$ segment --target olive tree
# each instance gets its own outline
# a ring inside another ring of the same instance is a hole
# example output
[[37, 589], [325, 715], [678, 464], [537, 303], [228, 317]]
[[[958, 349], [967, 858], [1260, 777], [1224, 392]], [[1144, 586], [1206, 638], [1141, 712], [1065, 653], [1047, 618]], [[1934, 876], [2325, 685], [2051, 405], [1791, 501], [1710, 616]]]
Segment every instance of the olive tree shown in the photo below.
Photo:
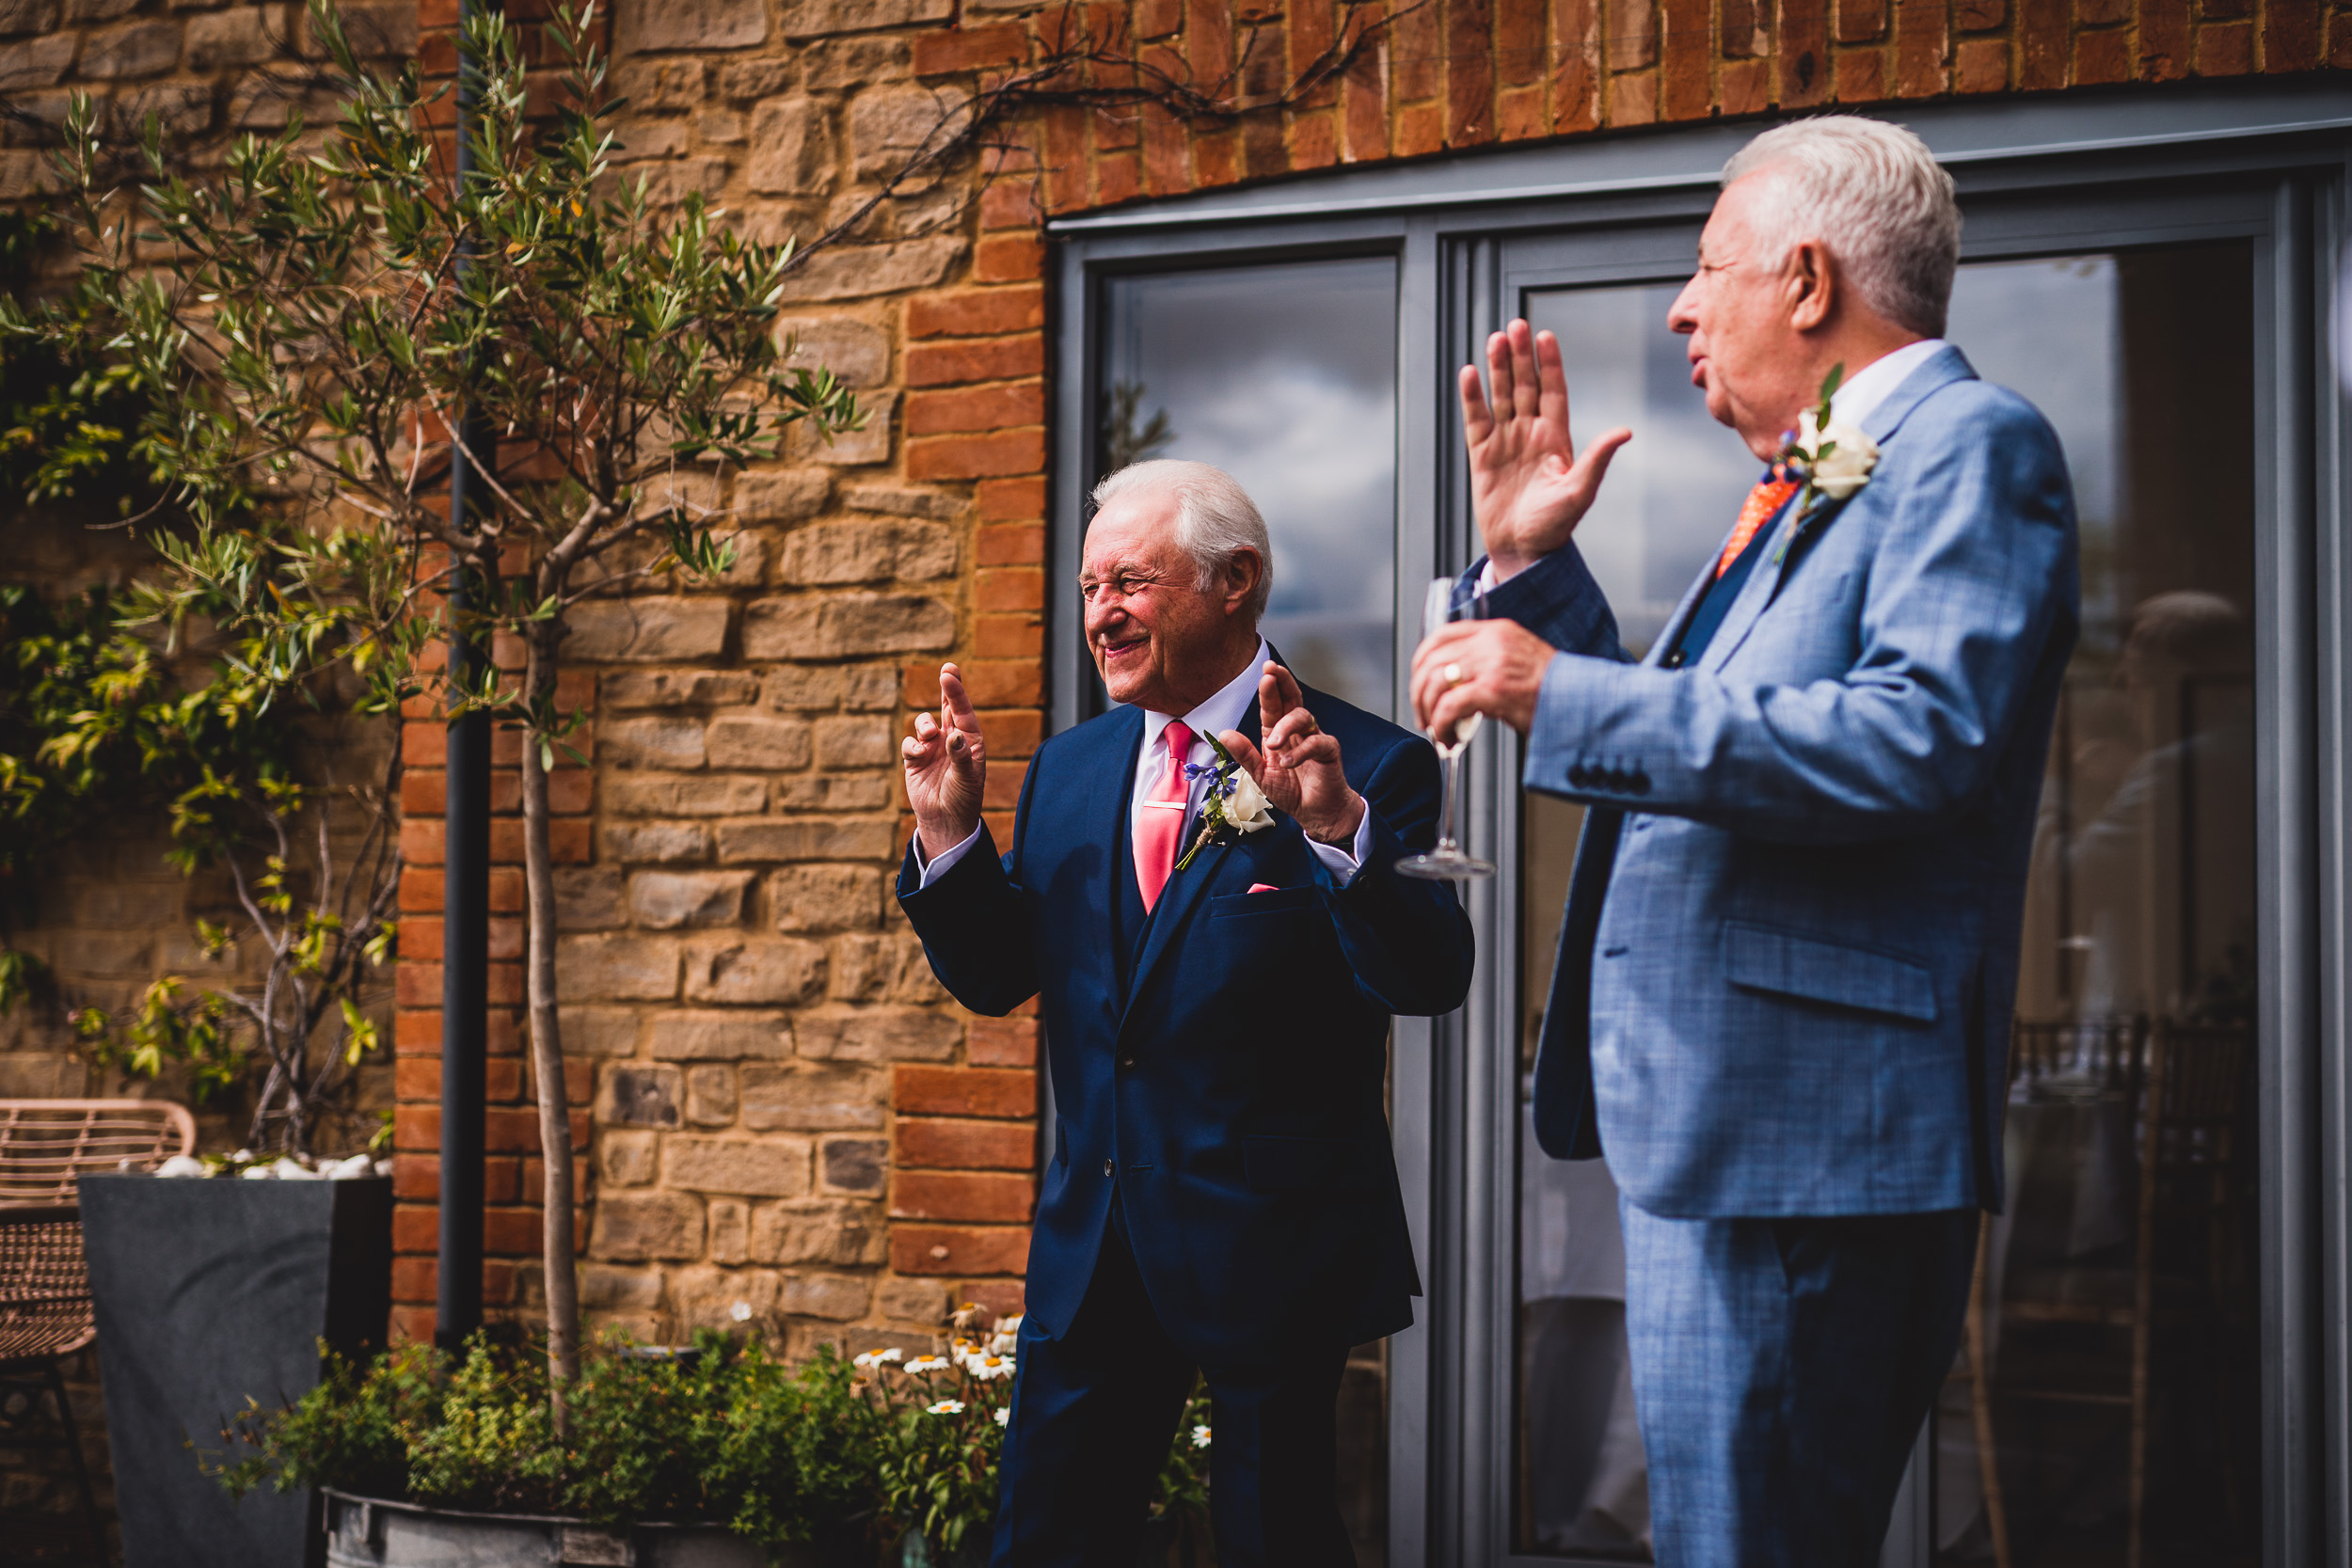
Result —
[[[484, 710], [521, 731], [531, 1058], [545, 1163], [545, 1259], [550, 1368], [558, 1393], [579, 1370], [572, 1160], [557, 990], [548, 779], [579, 715], [561, 712], [556, 696], [568, 613], [584, 599], [673, 574], [715, 576], [732, 564], [731, 521], [707, 501], [725, 470], [776, 456], [796, 421], [825, 436], [857, 423], [855, 404], [827, 372], [792, 369], [775, 322], [794, 248], [739, 238], [698, 196], [665, 210], [613, 167], [618, 112], [588, 10], [559, 9], [541, 28], [563, 71], [551, 104], [533, 92], [525, 33], [485, 8], [460, 37], [461, 59], [474, 85], [460, 179], [440, 133], [445, 87], [424, 84], [413, 62], [389, 73], [358, 63], [328, 0], [310, 0], [309, 22], [339, 77], [343, 103], [332, 126], [239, 138], [215, 171], [180, 173], [150, 123], [143, 184], [115, 183], [91, 104], [73, 102], [60, 164], [81, 267], [69, 299], [15, 319], [18, 331], [101, 332], [151, 400], [142, 441], [186, 527], [175, 547], [191, 610], [245, 575], [333, 581], [341, 610], [330, 631], [380, 702], [451, 719]], [[448, 637], [520, 646], [520, 671], [443, 669], [437, 652]], [[468, 464], [465, 515], [447, 515], [451, 463]]]

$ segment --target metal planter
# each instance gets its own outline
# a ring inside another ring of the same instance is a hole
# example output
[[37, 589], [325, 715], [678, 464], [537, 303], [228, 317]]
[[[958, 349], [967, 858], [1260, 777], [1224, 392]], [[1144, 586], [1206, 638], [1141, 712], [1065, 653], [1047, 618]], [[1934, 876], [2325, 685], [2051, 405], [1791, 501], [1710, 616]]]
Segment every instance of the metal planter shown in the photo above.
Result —
[[714, 1525], [643, 1525], [613, 1530], [557, 1517], [485, 1514], [437, 1510], [329, 1492], [326, 1505], [326, 1568], [829, 1568], [846, 1560], [815, 1547], [785, 1547], [772, 1555], [756, 1543]]
[[326, 1560], [317, 1497], [262, 1490], [233, 1501], [212, 1474], [225, 1458], [222, 1422], [253, 1400], [267, 1407], [290, 1402], [316, 1386], [321, 1339], [345, 1355], [362, 1355], [382, 1345], [389, 1316], [391, 1197], [389, 1179], [295, 1181], [161, 1179], [135, 1174], [82, 1177], [80, 1201], [126, 1568], [316, 1568]]

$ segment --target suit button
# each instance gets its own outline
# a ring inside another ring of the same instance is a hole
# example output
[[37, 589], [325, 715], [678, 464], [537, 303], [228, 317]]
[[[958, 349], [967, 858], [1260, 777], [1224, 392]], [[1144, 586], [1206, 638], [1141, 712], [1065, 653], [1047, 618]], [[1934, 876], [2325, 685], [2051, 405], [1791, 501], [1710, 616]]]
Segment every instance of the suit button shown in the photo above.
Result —
[[1136, 1066], [1136, 1059], [1133, 1054], [1120, 1056], [1117, 1061], [1118, 1068], [1122, 1070], [1131, 1070]]
[[1645, 771], [1636, 768], [1629, 782], [1631, 792], [1637, 795], [1646, 794], [1651, 786], [1651, 781]]
[[1572, 787], [1582, 788], [1587, 786], [1591, 778], [1590, 770], [1581, 764], [1570, 766], [1567, 774], [1567, 780]]
[[1111, 1178], [1114, 1174], [1115, 1167], [1113, 1160], [1107, 1159], [1104, 1162], [1103, 1173], [1105, 1178]]

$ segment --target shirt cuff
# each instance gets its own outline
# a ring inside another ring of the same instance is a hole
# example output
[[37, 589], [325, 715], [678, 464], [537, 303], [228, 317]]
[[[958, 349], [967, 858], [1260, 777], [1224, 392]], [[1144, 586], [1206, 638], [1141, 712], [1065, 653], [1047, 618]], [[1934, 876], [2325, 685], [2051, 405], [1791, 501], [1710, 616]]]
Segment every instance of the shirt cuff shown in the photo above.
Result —
[[911, 846], [919, 874], [918, 891], [930, 885], [953, 868], [972, 847], [980, 835], [982, 824], [977, 824], [971, 833], [959, 843], [942, 853], [935, 861], [926, 861], [920, 831], [915, 833]]
[[1342, 889], [1347, 887], [1360, 871], [1361, 863], [1369, 855], [1372, 844], [1372, 823], [1368, 801], [1351, 844], [1347, 848], [1326, 844], [1310, 836], [1306, 840], [1310, 850], [1331, 874]]

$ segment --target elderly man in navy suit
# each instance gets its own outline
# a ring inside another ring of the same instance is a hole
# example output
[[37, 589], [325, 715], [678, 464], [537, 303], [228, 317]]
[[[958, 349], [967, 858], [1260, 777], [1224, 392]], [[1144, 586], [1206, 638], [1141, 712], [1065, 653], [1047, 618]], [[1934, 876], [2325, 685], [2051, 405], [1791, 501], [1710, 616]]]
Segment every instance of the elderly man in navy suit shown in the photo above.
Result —
[[1559, 344], [1517, 321], [1488, 343], [1491, 404], [1473, 367], [1460, 378], [1475, 507], [1489, 556], [1475, 571], [1495, 619], [1447, 626], [1417, 654], [1415, 707], [1443, 732], [1470, 710], [1502, 717], [1527, 736], [1524, 784], [1588, 806], [1535, 1071], [1536, 1131], [1554, 1156], [1606, 1155], [1620, 1188], [1635, 1395], [1650, 1467], [1657, 1559], [1669, 1568], [1861, 1568], [1875, 1561], [1907, 1452], [1957, 1350], [1981, 1209], [1998, 1205], [2007, 1037], [2030, 841], [2056, 701], [2077, 626], [2077, 559], [2072, 494], [2057, 437], [2023, 399], [1981, 381], [1941, 334], [1960, 243], [1953, 184], [1915, 136], [1887, 124], [1845, 116], [1802, 120], [1761, 135], [1727, 165], [1693, 277], [1670, 310], [1710, 412], [1768, 466], [1723, 546], [1639, 666], [1570, 539], [1626, 431], [1572, 450]]
[[1057, 1117], [1035, 1222], [994, 1544], [995, 1568], [1130, 1568], [1156, 1478], [1197, 1369], [1213, 1397], [1212, 1511], [1220, 1563], [1310, 1568], [1353, 1562], [1335, 1497], [1335, 1401], [1348, 1347], [1406, 1327], [1418, 1286], [1384, 1115], [1385, 1044], [1391, 1014], [1442, 1014], [1461, 1005], [1473, 965], [1470, 927], [1448, 888], [1396, 877], [1395, 861], [1432, 843], [1439, 802], [1438, 765], [1428, 742], [1295, 680], [1258, 634], [1271, 560], [1264, 523], [1238, 483], [1198, 463], [1151, 461], [1099, 485], [1079, 582], [1089, 648], [1119, 709], [1046, 741], [1026, 768], [1009, 849], [1001, 855], [982, 819], [985, 742], [954, 665], [943, 668], [941, 715], [920, 717], [901, 749], [916, 827], [898, 893], [942, 983], [973, 1011], [994, 1016], [1039, 996]]

